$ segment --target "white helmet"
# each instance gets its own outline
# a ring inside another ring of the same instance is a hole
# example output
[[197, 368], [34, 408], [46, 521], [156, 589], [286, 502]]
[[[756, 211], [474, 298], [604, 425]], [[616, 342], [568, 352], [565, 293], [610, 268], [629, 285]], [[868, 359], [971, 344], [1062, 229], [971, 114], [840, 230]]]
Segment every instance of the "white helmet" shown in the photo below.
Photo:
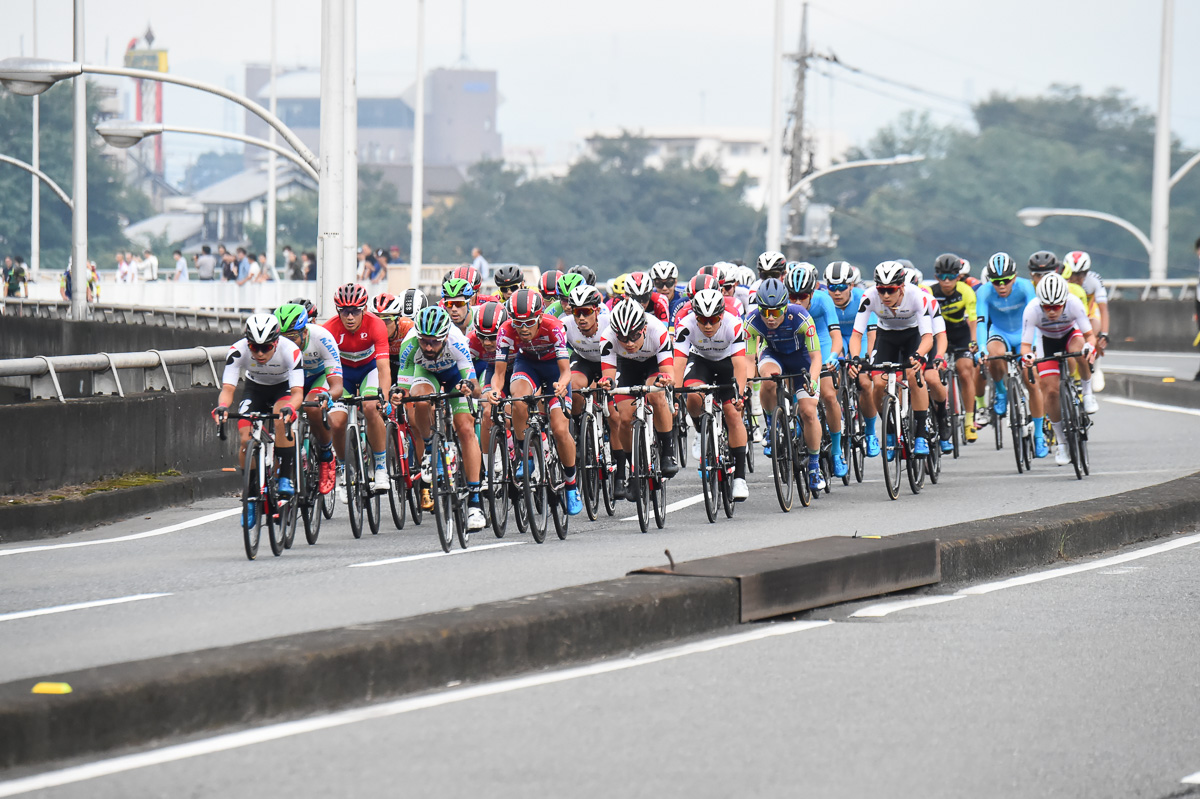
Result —
[[1083, 251], [1071, 251], [1063, 259], [1064, 273], [1081, 274], [1087, 273], [1091, 265], [1090, 255]]
[[752, 287], [758, 280], [755, 270], [747, 266], [743, 265], [738, 267], [738, 279], [739, 285], [746, 287]]
[[695, 315], [709, 317], [718, 316], [724, 312], [724, 295], [716, 289], [704, 289], [696, 293], [692, 301], [692, 309]]
[[905, 281], [905, 269], [904, 265], [895, 260], [880, 262], [875, 268], [874, 273], [874, 282], [878, 285], [902, 285]]
[[770, 273], [776, 273], [776, 276], [781, 276], [786, 266], [786, 258], [782, 253], [775, 251], [766, 251], [759, 255], [757, 261], [757, 266], [760, 277]]
[[826, 284], [838, 285], [841, 284], [851, 284], [854, 268], [846, 261], [836, 261], [828, 264], [824, 272], [824, 280]]
[[851, 265], [851, 276], [849, 282], [852, 286], [862, 282], [862, 277], [861, 270], [857, 266]]
[[622, 300], [613, 307], [609, 319], [609, 326], [617, 336], [631, 337], [635, 335], [647, 326], [647, 315], [645, 310], [639, 303], [631, 299], [627, 298]]
[[574, 307], [598, 307], [603, 304], [603, 299], [598, 289], [593, 286], [583, 283], [575, 288], [571, 293], [569, 299], [570, 304]]
[[417, 313], [428, 305], [428, 299], [424, 293], [419, 289], [415, 288], [408, 288], [398, 299], [401, 306], [399, 313], [403, 316], [411, 319], [415, 319]]
[[723, 286], [737, 281], [737, 266], [730, 262], [726, 261], [717, 261], [714, 265], [718, 282]]
[[905, 273], [905, 279], [907, 283], [916, 286], [920, 286], [923, 279], [923, 275], [915, 266], [906, 268]]
[[971, 265], [969, 261], [965, 258], [961, 258], [961, 264], [959, 273], [961, 277], [966, 277], [970, 275]]
[[678, 277], [678, 267], [672, 261], [663, 260], [653, 264], [650, 269], [650, 276], [655, 281], [664, 281], [666, 280], [677, 281]]
[[262, 346], [272, 343], [280, 337], [281, 331], [278, 319], [274, 314], [258, 313], [250, 316], [246, 321], [244, 327], [245, 338], [250, 343]]
[[1042, 305], [1065, 305], [1069, 292], [1067, 281], [1059, 274], [1051, 272], [1041, 279], [1036, 288], [1037, 298]]

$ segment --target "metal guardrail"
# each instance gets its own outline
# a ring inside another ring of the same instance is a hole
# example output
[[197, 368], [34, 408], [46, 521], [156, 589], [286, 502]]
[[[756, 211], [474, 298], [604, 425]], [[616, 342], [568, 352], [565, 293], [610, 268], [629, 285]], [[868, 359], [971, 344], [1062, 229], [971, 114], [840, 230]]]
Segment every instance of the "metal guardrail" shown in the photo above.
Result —
[[1187, 299], [1190, 291], [1190, 296], [1197, 296], [1197, 279], [1170, 279], [1160, 280], [1138, 279], [1105, 279], [1104, 283], [1108, 291], [1110, 300], [1115, 299], [1121, 299], [1125, 292], [1139, 294], [1136, 298], [1141, 300], [1160, 299], [1170, 299], [1174, 297], [1171, 290], [1178, 290], [1177, 299], [1182, 300]]
[[127, 391], [117, 370], [140, 370], [140, 387], [131, 384], [129, 393], [139, 393], [143, 391], [161, 391], [176, 392], [176, 383], [171, 374], [171, 367], [190, 367], [188, 387], [221, 385], [216, 365], [226, 355], [227, 347], [196, 347], [185, 349], [120, 353], [100, 353], [85, 355], [49, 356], [0, 360], [0, 378], [30, 378], [31, 399], [55, 399], [66, 403], [58, 375], [81, 372], [92, 372], [92, 395], [116, 395], [124, 398]]
[[[153, 307], [112, 303], [93, 303], [88, 306], [89, 320], [96, 321], [176, 327], [190, 329], [229, 332], [240, 330], [246, 316], [242, 313], [189, 308]], [[55, 319], [72, 319], [70, 301], [10, 297], [3, 299], [5, 315]]]

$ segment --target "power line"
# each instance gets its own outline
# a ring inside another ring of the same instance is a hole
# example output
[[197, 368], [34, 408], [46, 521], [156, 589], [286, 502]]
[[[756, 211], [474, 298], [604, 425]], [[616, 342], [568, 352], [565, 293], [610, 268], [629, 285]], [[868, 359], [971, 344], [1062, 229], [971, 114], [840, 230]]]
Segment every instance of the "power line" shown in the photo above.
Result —
[[889, 85], [960, 107], [970, 108], [970, 104], [963, 99], [950, 97], [924, 88], [872, 73], [862, 69], [841, 62], [835, 54], [825, 55], [813, 54], [813, 58], [820, 59], [840, 68]]
[[813, 71], [820, 75], [856, 88], [907, 105], [918, 107], [934, 113], [975, 124], [974, 116], [964, 113], [951, 111], [897, 95], [833, 73], [829, 71], [814, 67]]

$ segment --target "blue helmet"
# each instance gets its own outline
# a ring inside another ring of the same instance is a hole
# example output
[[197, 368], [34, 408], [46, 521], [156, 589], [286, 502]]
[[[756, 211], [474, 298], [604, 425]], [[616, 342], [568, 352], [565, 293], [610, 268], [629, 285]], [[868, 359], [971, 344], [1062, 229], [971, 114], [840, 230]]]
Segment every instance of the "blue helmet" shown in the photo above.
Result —
[[776, 278], [769, 278], [759, 285], [756, 292], [756, 303], [761, 308], [776, 308], [785, 307], [789, 302], [789, 293], [782, 281]]
[[792, 294], [811, 293], [817, 288], [817, 277], [814, 269], [798, 268], [787, 274], [787, 288]]

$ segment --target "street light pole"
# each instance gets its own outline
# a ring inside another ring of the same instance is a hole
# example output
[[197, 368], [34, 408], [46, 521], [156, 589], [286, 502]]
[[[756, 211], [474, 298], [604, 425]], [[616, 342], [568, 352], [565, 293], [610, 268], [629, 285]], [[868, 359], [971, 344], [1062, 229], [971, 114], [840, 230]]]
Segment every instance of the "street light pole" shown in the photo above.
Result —
[[866, 159], [841, 163], [810, 173], [799, 180], [796, 184], [792, 186], [777, 207], [781, 209], [789, 203], [803, 190], [818, 178], [834, 173], [855, 168], [874, 166], [885, 166], [900, 165], [925, 161], [925, 155], [898, 155], [890, 158], [876, 159]]
[[[266, 219], [266, 250], [268, 268], [276, 267], [277, 229], [277, 195], [276, 152], [270, 148], [267, 159], [268, 181]], [[277, 0], [270, 0], [270, 23], [269, 110], [272, 115], [277, 115], [276, 75], [277, 71]], [[269, 128], [268, 142], [273, 146], [276, 142], [276, 130]]]
[[95, 129], [108, 145], [123, 149], [134, 146], [147, 137], [164, 133], [177, 133], [206, 136], [227, 139], [263, 148], [289, 160], [319, 184], [319, 173], [314, 169], [298, 154], [280, 145], [271, 143], [270, 141], [224, 131], [176, 126], [163, 123], [129, 121], [125, 120], [110, 120], [97, 124]]
[[[86, 77], [82, 72], [74, 77], [73, 96], [73, 174], [72, 253], [71, 274], [72, 296], [72, 318], [81, 322], [87, 314], [87, 264], [88, 244], [87, 140], [88, 134], [86, 99]], [[83, 0], [74, 0], [73, 56], [76, 62], [84, 63], [84, 15]]]
[[6, 155], [0, 154], [0, 163], [6, 163], [17, 167], [29, 173], [34, 176], [34, 180], [44, 182], [69, 208], [73, 208], [73, 203], [69, 195], [52, 179], [41, 170], [27, 163]]
[[1158, 109], [1156, 121], [1153, 166], [1151, 221], [1151, 242], [1149, 277], [1153, 281], [1166, 279], [1169, 241], [1170, 156], [1171, 150], [1170, 112], [1172, 65], [1174, 0], [1163, 0]]
[[322, 0], [321, 89], [320, 120], [320, 184], [318, 214], [318, 256], [319, 308], [332, 315], [334, 293], [344, 273], [342, 231], [344, 220], [344, 144], [343, 103], [345, 60], [343, 52], [345, 11], [343, 0]]
[[[36, 174], [32, 181], [30, 264], [32, 278], [36, 280], [40, 269], [40, 187]], [[40, 169], [40, 97], [35, 95], [32, 99], [32, 135], [31, 164], [35, 170]], [[32, 56], [37, 58], [37, 0], [32, 0]]]
[[767, 195], [766, 250], [779, 251], [781, 247], [781, 223], [783, 210], [780, 202], [782, 154], [782, 131], [781, 116], [782, 94], [783, 12], [783, 0], [775, 0], [774, 38], [772, 54], [772, 70], [770, 132], [768, 137], [769, 157]]
[[423, 254], [423, 179], [424, 157], [425, 116], [424, 27], [424, 0], [417, 0], [417, 54], [416, 89], [412, 178], [410, 268], [410, 287], [419, 288]]
[[1108, 213], [1082, 209], [1033, 207], [1021, 208], [1017, 213], [1018, 219], [1025, 225], [1029, 227], [1035, 227], [1041, 224], [1047, 217], [1058, 216], [1075, 217], [1095, 219], [1116, 225], [1130, 232], [1146, 250], [1149, 260], [1153, 263], [1155, 246], [1151, 240], [1138, 228], [1126, 219]]
[[358, 140], [357, 55], [356, 0], [342, 0], [345, 4], [344, 15], [344, 48], [343, 145], [344, 180], [342, 241], [343, 245], [343, 269], [352, 270], [343, 276], [343, 282], [355, 281], [357, 276], [358, 230]]

